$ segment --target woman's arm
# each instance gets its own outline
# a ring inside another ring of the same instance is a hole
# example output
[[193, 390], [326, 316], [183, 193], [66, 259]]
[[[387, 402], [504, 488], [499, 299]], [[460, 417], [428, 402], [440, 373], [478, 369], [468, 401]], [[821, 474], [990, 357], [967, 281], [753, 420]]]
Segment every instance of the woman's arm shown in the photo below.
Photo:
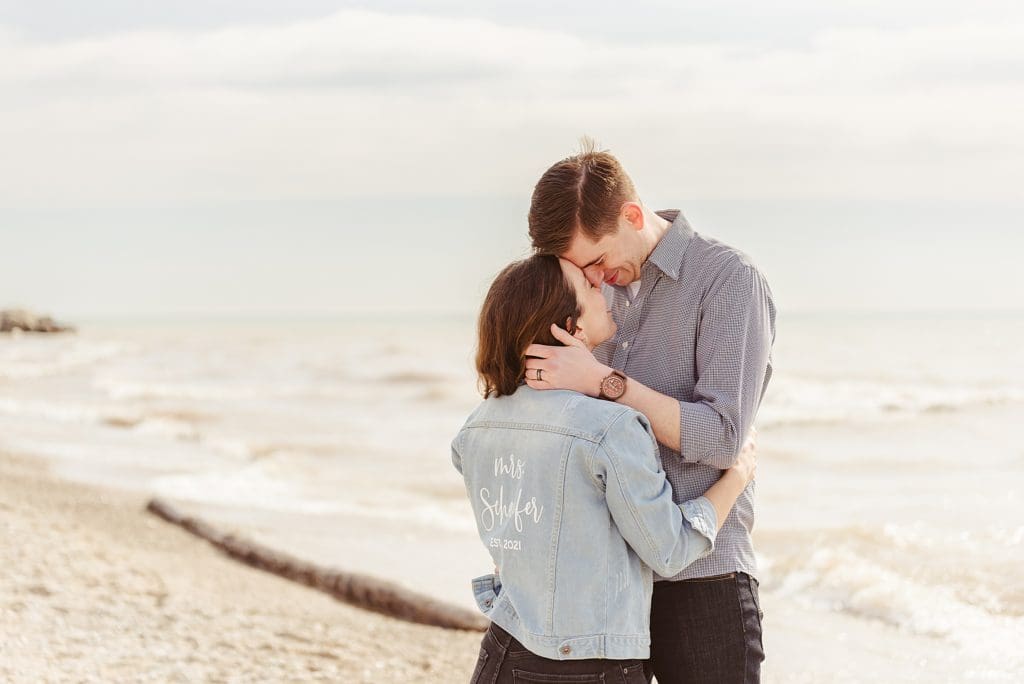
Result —
[[659, 575], [672, 576], [713, 549], [714, 538], [730, 509], [752, 475], [753, 445], [744, 459], [738, 462], [735, 470], [711, 487], [705, 495], [678, 505], [673, 502], [673, 491], [657, 458], [657, 446], [649, 422], [641, 415], [628, 411], [610, 428], [595, 452], [595, 476], [604, 483], [606, 500], [611, 514], [621, 534], [641, 559]]
[[754, 478], [756, 474], [757, 461], [756, 454], [756, 429], [752, 428], [742, 448], [735, 464], [724, 471], [720, 479], [705, 492], [704, 497], [710, 501], [716, 511], [718, 528], [720, 530], [731, 509], [739, 496]]

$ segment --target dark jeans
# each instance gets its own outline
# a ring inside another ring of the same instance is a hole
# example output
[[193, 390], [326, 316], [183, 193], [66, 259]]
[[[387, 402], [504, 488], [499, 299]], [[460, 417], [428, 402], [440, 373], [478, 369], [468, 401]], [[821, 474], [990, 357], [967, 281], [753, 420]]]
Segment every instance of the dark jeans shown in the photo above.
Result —
[[665, 581], [655, 582], [652, 603], [651, 628], [652, 645], [647, 674], [656, 676], [659, 684], [757, 684], [760, 680], [760, 667], [764, 657], [757, 580], [744, 573], [731, 573], [727, 575], [671, 582]]
[[480, 653], [470, 684], [555, 684], [562, 683], [585, 684], [648, 684], [644, 672], [644, 660], [632, 660], [586, 659], [582, 660], [551, 660], [533, 654], [503, 629], [492, 623], [482, 641]]

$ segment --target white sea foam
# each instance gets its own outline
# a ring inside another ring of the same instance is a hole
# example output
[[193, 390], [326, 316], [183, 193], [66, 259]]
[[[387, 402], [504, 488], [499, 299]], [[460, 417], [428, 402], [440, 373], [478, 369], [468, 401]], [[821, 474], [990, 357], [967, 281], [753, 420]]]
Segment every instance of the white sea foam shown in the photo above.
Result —
[[783, 598], [869, 620], [877, 620], [910, 633], [944, 640], [966, 651], [1024, 668], [1024, 653], [1019, 649], [1024, 640], [1024, 585], [1009, 568], [1019, 566], [1024, 556], [1019, 549], [1009, 555], [992, 553], [1000, 541], [1020, 545], [1021, 528], [993, 527], [981, 531], [949, 530], [920, 524], [887, 526], [883, 529], [859, 528], [822, 533], [814, 540], [795, 544], [801, 551], [765, 559], [762, 566], [764, 585]]
[[199, 401], [235, 401], [252, 399], [262, 396], [261, 388], [253, 386], [194, 382], [181, 383], [161, 382], [140, 382], [118, 381], [101, 377], [95, 384], [97, 388], [105, 391], [110, 398], [116, 400], [171, 399]]
[[103, 409], [95, 405], [70, 401], [57, 401], [37, 399], [17, 399], [0, 397], [0, 413], [15, 416], [38, 418], [60, 423], [93, 424], [102, 422], [106, 419], [134, 421], [136, 413], [130, 411], [122, 411], [115, 408]]
[[257, 463], [234, 469], [222, 469], [202, 473], [165, 475], [153, 480], [152, 486], [157, 495], [243, 508], [250, 508], [316, 515], [340, 515], [364, 518], [370, 525], [375, 521], [392, 521], [406, 526], [453, 532], [476, 531], [475, 523], [471, 515], [466, 515], [465, 506], [448, 504], [422, 497], [404, 497], [397, 506], [393, 496], [381, 497], [373, 504], [364, 497], [357, 501], [336, 496], [330, 497], [311, 495], [309, 489], [300, 483], [282, 478], [275, 468], [267, 468]]
[[135, 349], [133, 344], [119, 341], [93, 341], [76, 337], [46, 338], [41, 339], [37, 336], [25, 336], [6, 340], [0, 346], [0, 379], [23, 380], [54, 376], [93, 366], [103, 360], [120, 358]]
[[1008, 384], [992, 386], [967, 386], [950, 384], [900, 381], [896, 382], [883, 382], [867, 380], [844, 380], [836, 378], [814, 379], [795, 377], [779, 377], [771, 386], [770, 401], [765, 402], [757, 420], [762, 427], [790, 424], [839, 423], [855, 420], [861, 421], [875, 418], [909, 416], [932, 412], [952, 411], [1000, 404], [1024, 402], [1024, 387]]
[[296, 513], [319, 515], [336, 512], [335, 501], [313, 499], [302, 490], [302, 483], [288, 481], [278, 477], [271, 477], [256, 467], [243, 469], [220, 469], [199, 473], [164, 475], [153, 479], [150, 485], [155, 495], [229, 506]]
[[198, 427], [193, 422], [168, 417], [158, 416], [139, 420], [131, 429], [141, 434], [155, 435], [183, 440], [197, 441], [201, 434]]

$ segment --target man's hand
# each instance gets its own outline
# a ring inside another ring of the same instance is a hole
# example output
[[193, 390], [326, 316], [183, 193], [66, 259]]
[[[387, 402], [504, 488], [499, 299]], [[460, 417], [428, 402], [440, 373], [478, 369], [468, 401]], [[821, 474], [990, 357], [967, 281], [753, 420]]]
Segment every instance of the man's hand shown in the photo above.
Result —
[[[584, 343], [553, 323], [551, 329], [553, 336], [567, 346], [561, 347], [533, 344], [526, 349], [526, 382], [532, 389], [566, 389], [578, 391], [595, 397], [599, 395], [601, 382], [612, 370], [598, 361]], [[538, 369], [542, 379], [536, 380]]]

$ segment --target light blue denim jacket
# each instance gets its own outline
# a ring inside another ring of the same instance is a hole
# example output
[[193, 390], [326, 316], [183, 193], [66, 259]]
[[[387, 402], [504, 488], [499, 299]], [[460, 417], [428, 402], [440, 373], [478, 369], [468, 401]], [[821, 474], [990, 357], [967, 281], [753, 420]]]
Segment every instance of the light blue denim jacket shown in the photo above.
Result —
[[649, 657], [649, 616], [654, 572], [668, 577], [712, 551], [718, 521], [712, 503], [702, 496], [676, 505], [659, 461], [654, 436], [646, 417], [630, 408], [565, 390], [536, 391], [523, 384], [512, 396], [487, 399], [473, 412], [452, 443], [453, 465], [463, 474], [479, 533], [500, 572], [472, 580], [477, 603], [486, 616], [539, 656], [560, 660], [594, 658], [627, 659]]

